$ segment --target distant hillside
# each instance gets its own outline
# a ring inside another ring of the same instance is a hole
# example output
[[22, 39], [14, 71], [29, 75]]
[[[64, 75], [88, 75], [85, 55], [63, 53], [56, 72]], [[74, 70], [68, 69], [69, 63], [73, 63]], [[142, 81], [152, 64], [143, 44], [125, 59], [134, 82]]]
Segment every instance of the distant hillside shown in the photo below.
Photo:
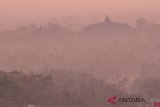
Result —
[[136, 30], [127, 24], [125, 24], [117, 22], [112, 21], [109, 17], [108, 15], [103, 22], [100, 22], [95, 24], [91, 24], [84, 28], [82, 31], [84, 34], [91, 34], [95, 35], [100, 34], [98, 35], [113, 34], [120, 34], [118, 35], [125, 34], [132, 34], [136, 32]]

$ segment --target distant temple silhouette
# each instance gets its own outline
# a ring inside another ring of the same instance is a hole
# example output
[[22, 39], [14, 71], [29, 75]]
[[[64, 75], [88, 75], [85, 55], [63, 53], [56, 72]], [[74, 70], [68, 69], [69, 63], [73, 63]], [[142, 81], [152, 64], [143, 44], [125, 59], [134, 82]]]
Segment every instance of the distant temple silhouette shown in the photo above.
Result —
[[83, 33], [88, 35], [89, 34], [94, 35], [98, 35], [96, 34], [100, 35], [111, 34], [118, 35], [122, 34], [120, 35], [130, 34], [134, 34], [136, 32], [135, 29], [127, 24], [119, 22], [113, 21], [112, 20], [109, 16], [110, 15], [106, 15], [106, 16], [103, 21], [93, 24], [90, 24], [82, 30]]
[[104, 20], [104, 23], [111, 23], [112, 21], [110, 17], [108, 16], [110, 15], [107, 15]]

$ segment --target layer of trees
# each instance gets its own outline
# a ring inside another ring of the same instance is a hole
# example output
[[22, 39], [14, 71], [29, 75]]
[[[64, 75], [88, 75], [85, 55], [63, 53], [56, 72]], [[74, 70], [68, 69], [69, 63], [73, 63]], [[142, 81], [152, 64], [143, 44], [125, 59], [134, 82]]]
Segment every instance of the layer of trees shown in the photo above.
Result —
[[5, 105], [5, 107], [14, 107], [14, 105], [16, 105], [15, 107], [20, 107], [23, 105], [30, 105], [28, 104], [36, 105], [42, 107], [96, 107], [100, 106], [102, 107], [106, 107], [107, 104], [106, 99], [107, 98], [114, 95], [124, 95], [124, 93], [119, 91], [113, 86], [105, 84], [104, 82], [95, 78], [88, 74], [81, 74], [69, 72], [57, 71], [51, 73], [47, 75], [43, 74], [37, 74], [33, 73], [27, 74], [24, 73], [19, 71], [7, 72], [1, 71], [0, 74], [0, 103]]

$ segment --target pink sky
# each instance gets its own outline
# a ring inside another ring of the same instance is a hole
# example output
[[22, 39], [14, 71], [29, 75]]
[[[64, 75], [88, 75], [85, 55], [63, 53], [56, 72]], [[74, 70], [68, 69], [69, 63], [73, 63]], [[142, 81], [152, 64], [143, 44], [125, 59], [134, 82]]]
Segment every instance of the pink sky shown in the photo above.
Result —
[[[85, 25], [89, 23], [93, 23], [102, 20], [107, 14], [110, 15], [113, 20], [119, 21], [131, 24], [135, 22], [136, 19], [142, 17], [147, 19], [148, 20], [152, 20], [159, 23], [160, 15], [160, 0], [0, 0], [0, 31], [6, 29], [11, 29], [15, 28], [24, 24], [28, 24], [32, 23], [37, 24], [41, 24], [45, 23], [49, 21], [55, 21], [65, 26], [65, 25], [75, 29], [80, 28]], [[72, 19], [69, 19], [71, 15]]]
[[0, 0], [0, 13], [1, 13], [0, 17], [19, 17], [23, 16], [25, 17], [30, 16], [28, 17], [34, 16], [32, 17], [45, 16], [60, 16], [67, 15], [88, 14], [101, 13], [111, 11], [128, 10], [126, 11], [133, 10], [145, 10], [158, 9], [160, 6], [160, 0]]

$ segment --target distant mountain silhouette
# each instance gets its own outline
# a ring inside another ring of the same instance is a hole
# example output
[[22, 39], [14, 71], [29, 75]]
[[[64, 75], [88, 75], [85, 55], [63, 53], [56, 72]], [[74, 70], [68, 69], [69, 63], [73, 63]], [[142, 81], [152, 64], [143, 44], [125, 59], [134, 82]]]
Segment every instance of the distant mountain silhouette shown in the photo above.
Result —
[[160, 24], [154, 24], [152, 25], [148, 27], [147, 27], [146, 31], [148, 31], [146, 33], [152, 36], [157, 36], [155, 35], [159, 36], [160, 32]]
[[143, 19], [144, 18], [140, 18], [136, 20], [136, 28], [138, 31], [142, 31], [146, 29], [148, 25], [148, 24], [147, 20]]
[[104, 21], [94, 24], [89, 25], [82, 30], [82, 33], [87, 34], [94, 34], [98, 35], [97, 34], [101, 35], [110, 34], [130, 34], [135, 33], [136, 30], [127, 24], [116, 22], [112, 21], [109, 16], [106, 16], [105, 20], [104, 18]]
[[64, 32], [65, 30], [62, 26], [56, 23], [49, 22], [46, 26], [46, 29], [47, 31], [57, 33]]
[[40, 34], [41, 35], [49, 35], [47, 34], [52, 35], [64, 35], [62, 34], [66, 33], [66, 29], [64, 28], [60, 25], [56, 23], [49, 22], [47, 25], [41, 26], [37, 28], [35, 32]]
[[145, 35], [151, 35], [149, 36], [159, 35], [160, 33], [160, 24], [156, 24], [152, 22], [153, 23], [146, 21], [148, 20], [142, 19], [144, 18], [140, 18], [136, 20], [136, 30], [140, 33], [144, 34]]
[[60, 25], [56, 23], [49, 22], [48, 24], [44, 25], [37, 26], [33, 24], [29, 25], [22, 26], [14, 30], [1, 32], [0, 34], [5, 36], [6, 35], [10, 35], [15, 36], [13, 35], [19, 36], [17, 35], [22, 36], [38, 36], [36, 35], [41, 36], [39, 35], [46, 36], [48, 35], [53, 36], [63, 35], [66, 34], [68, 31], [68, 29], [66, 29]]

